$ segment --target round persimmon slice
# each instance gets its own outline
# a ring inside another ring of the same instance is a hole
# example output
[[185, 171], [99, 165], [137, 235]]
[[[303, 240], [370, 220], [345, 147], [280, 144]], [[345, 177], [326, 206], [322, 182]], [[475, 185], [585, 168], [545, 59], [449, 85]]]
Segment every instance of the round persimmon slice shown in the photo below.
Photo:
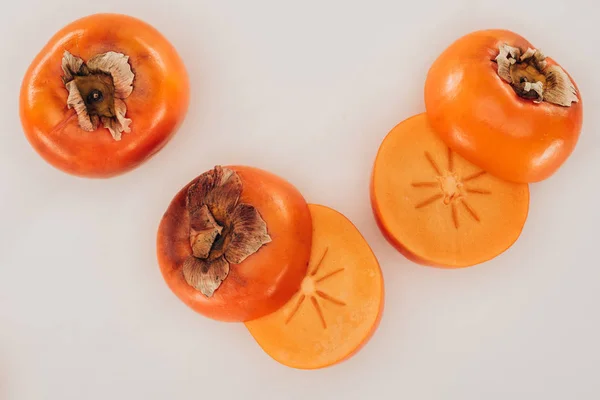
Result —
[[297, 292], [306, 273], [311, 252], [312, 222], [308, 206], [300, 192], [286, 180], [264, 170], [243, 166], [217, 166], [194, 179], [178, 192], [170, 204], [160, 223], [157, 236], [157, 256], [161, 272], [167, 284], [177, 297], [198, 313], [216, 320], [240, 322], [261, 317], [279, 309]]
[[475, 166], [448, 148], [434, 132], [424, 114], [419, 114], [400, 123], [387, 135], [380, 147], [374, 165], [371, 184], [371, 201], [377, 223], [388, 240], [409, 259], [425, 265], [454, 268], [471, 266], [492, 259], [506, 250], [519, 238], [527, 217], [529, 205], [529, 185], [504, 181]]
[[313, 242], [309, 268], [302, 282], [301, 289], [285, 306], [273, 313], [257, 320], [246, 322], [246, 326], [253, 337], [266, 353], [281, 364], [298, 369], [315, 369], [327, 367], [348, 359], [367, 343], [375, 331], [382, 315], [384, 303], [384, 283], [378, 262], [370, 247], [355, 226], [342, 214], [325, 206], [309, 204], [313, 222]]

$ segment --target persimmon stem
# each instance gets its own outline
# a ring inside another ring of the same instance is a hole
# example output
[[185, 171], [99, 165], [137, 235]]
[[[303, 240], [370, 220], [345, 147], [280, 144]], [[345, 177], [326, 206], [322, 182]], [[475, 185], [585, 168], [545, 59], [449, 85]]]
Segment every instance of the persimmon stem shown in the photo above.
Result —
[[74, 109], [77, 114], [80, 127], [85, 131], [94, 131], [100, 122], [108, 129], [115, 140], [121, 140], [121, 132], [129, 132], [130, 119], [126, 118], [126, 106], [124, 101], [132, 92], [134, 75], [128, 62], [128, 57], [120, 53], [110, 52], [97, 55], [85, 62], [80, 58], [74, 56], [67, 51], [64, 55], [62, 60], [63, 80], [66, 88], [69, 92], [67, 103], [68, 107]]
[[188, 284], [210, 298], [228, 276], [230, 264], [239, 264], [256, 252], [264, 245], [271, 242], [266, 223], [253, 206], [239, 201], [243, 187], [241, 179], [234, 170], [217, 166], [212, 170], [204, 173], [187, 189], [186, 206], [190, 222], [190, 233], [189, 237], [192, 253], [186, 260], [183, 266], [183, 276]]
[[564, 70], [557, 65], [548, 65], [545, 56], [538, 50], [529, 48], [523, 53], [522, 49], [502, 43], [499, 47], [499, 53], [495, 59], [498, 67], [498, 75], [512, 87], [516, 94], [522, 98], [531, 100], [535, 103], [547, 102], [568, 107], [574, 102], [578, 102], [577, 91], [574, 84]]

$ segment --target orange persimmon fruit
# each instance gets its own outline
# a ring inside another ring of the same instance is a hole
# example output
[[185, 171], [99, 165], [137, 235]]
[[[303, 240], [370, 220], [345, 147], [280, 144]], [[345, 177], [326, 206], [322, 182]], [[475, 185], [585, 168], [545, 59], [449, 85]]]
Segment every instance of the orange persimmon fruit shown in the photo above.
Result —
[[74, 21], [57, 32], [34, 58], [23, 79], [20, 95], [20, 116], [25, 135], [32, 146], [48, 163], [65, 172], [82, 177], [105, 178], [121, 174], [138, 166], [162, 148], [178, 129], [187, 112], [189, 100], [189, 80], [183, 61], [168, 40], [152, 26], [134, 17], [118, 14], [95, 14]]
[[358, 352], [370, 339], [379, 325], [384, 306], [384, 282], [378, 262], [370, 247], [355, 226], [342, 214], [325, 206], [309, 204], [313, 222], [313, 238], [310, 265], [299, 291], [285, 306], [270, 315], [245, 323], [250, 333], [265, 352], [280, 364], [299, 369], [315, 369], [327, 367], [346, 360]]
[[157, 257], [162, 276], [171, 290], [181, 301], [200, 314], [216, 320], [240, 322], [261, 317], [279, 309], [297, 292], [308, 268], [312, 238], [312, 222], [309, 208], [300, 192], [287, 181], [267, 171], [247, 166], [218, 166], [193, 179], [175, 195], [160, 222], [157, 237]]
[[519, 237], [527, 218], [529, 206], [529, 184], [504, 181], [475, 166], [448, 148], [431, 127], [426, 117], [423, 113], [405, 120], [392, 129], [380, 146], [373, 168], [371, 184], [371, 203], [377, 223], [387, 240], [410, 260], [426, 265], [453, 268], [472, 266], [491, 259], [508, 249]]
[[537, 182], [548, 178], [558, 170], [572, 153], [578, 141], [582, 125], [583, 107], [579, 90], [570, 75], [554, 60], [546, 57], [522, 36], [506, 30], [483, 30], [470, 33], [458, 39], [442, 52], [429, 69], [426, 79], [424, 94], [427, 115], [432, 127], [452, 150], [479, 167], [505, 180], [523, 183]]

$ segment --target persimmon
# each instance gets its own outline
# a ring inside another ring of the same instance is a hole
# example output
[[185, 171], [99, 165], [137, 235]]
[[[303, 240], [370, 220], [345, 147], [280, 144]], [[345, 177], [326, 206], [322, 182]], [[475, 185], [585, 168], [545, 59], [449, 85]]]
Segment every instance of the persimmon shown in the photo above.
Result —
[[262, 318], [244, 323], [250, 333], [266, 353], [281, 364], [298, 369], [316, 369], [330, 366], [348, 359], [359, 351], [370, 339], [378, 327], [384, 309], [384, 284], [379, 264], [370, 247], [356, 227], [342, 214], [325, 206], [309, 204], [313, 222], [313, 242], [309, 268], [297, 294], [282, 308]]
[[32, 146], [48, 163], [65, 172], [82, 177], [105, 178], [126, 172], [140, 165], [163, 147], [178, 129], [187, 112], [189, 100], [189, 81], [184, 63], [171, 43], [152, 26], [134, 17], [118, 14], [95, 14], [74, 21], [57, 32], [34, 58], [23, 79], [20, 96], [20, 115], [25, 135]]
[[311, 251], [312, 225], [310, 210], [302, 195], [292, 184], [267, 171], [247, 166], [218, 166], [195, 178], [175, 195], [160, 222], [157, 237], [157, 256], [161, 272], [167, 284], [177, 297], [195, 311], [210, 318], [223, 321], [244, 321], [264, 316], [283, 306], [298, 290], [307, 270]]
[[538, 182], [548, 178], [560, 168], [572, 153], [578, 141], [582, 124], [583, 108], [580, 92], [571, 76], [554, 60], [545, 56], [522, 36], [508, 30], [483, 30], [470, 33], [458, 39], [442, 52], [429, 69], [425, 85], [425, 102], [427, 115], [433, 128], [453, 151], [486, 171], [506, 180], [524, 183]]
[[424, 113], [406, 119], [393, 128], [383, 141], [378, 151], [372, 172], [371, 189], [371, 201], [376, 220], [385, 237], [406, 257], [418, 263], [433, 266], [454, 268], [472, 266], [494, 258], [510, 247], [519, 237], [526, 221], [529, 207], [529, 184], [505, 181], [472, 164], [450, 149], [433, 130]]

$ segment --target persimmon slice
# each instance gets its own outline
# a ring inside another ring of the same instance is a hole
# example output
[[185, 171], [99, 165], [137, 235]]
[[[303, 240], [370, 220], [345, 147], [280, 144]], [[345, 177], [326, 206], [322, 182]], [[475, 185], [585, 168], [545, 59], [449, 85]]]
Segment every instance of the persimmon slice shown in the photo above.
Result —
[[313, 227], [313, 240], [309, 267], [300, 289], [288, 303], [276, 312], [256, 320], [245, 323], [250, 333], [266, 353], [281, 364], [298, 369], [315, 369], [327, 367], [347, 359], [357, 352], [370, 338], [378, 326], [383, 311], [384, 299], [384, 284], [378, 261], [367, 243], [355, 226], [343, 214], [324, 206], [310, 204]]
[[373, 168], [371, 187], [371, 201], [377, 223], [389, 242], [408, 258], [418, 263], [433, 266], [454, 268], [471, 266], [492, 259], [506, 250], [518, 239], [527, 218], [529, 205], [529, 185], [504, 181], [475, 166], [448, 148], [431, 128], [425, 114], [419, 114], [400, 123], [387, 135], [380, 147]]

